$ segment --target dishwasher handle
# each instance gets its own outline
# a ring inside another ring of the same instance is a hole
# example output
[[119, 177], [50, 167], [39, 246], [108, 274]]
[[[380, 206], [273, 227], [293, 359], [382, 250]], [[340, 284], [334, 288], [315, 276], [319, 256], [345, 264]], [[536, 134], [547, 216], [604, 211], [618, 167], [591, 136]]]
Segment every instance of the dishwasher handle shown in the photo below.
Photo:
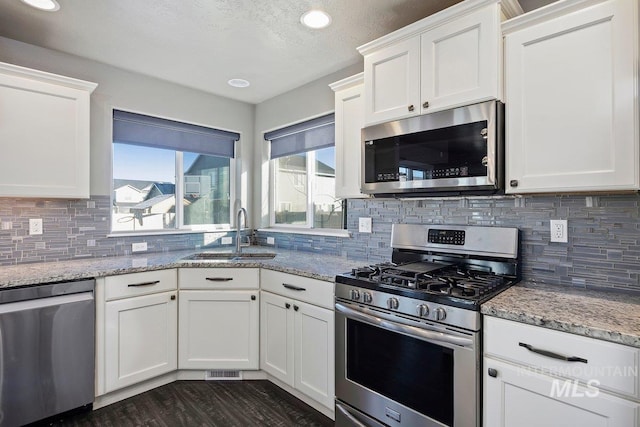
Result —
[[53, 306], [57, 306], [85, 301], [93, 301], [93, 292], [82, 292], [84, 293], [71, 294], [48, 297], [22, 301], [0, 304], [0, 315], [10, 313], [39, 309]]

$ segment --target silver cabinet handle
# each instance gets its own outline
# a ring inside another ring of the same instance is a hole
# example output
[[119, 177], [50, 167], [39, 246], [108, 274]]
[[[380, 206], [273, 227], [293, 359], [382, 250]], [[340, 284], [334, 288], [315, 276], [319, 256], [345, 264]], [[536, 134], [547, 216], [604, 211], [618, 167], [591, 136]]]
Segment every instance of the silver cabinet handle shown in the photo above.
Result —
[[161, 282], [158, 280], [154, 281], [144, 282], [139, 283], [129, 284], [126, 286], [131, 287], [138, 287], [155, 285]]
[[207, 277], [206, 279], [207, 281], [220, 282], [226, 282], [231, 281], [234, 279], [230, 277]]
[[304, 288], [289, 284], [285, 283], [281, 284], [286, 288], [291, 290], [300, 291], [306, 291], [306, 289]]
[[532, 352], [538, 354], [548, 357], [569, 362], [579, 362], [587, 364], [589, 360], [574, 356], [566, 356], [550, 351], [536, 348], [528, 344], [520, 342], [519, 346], [523, 347]]

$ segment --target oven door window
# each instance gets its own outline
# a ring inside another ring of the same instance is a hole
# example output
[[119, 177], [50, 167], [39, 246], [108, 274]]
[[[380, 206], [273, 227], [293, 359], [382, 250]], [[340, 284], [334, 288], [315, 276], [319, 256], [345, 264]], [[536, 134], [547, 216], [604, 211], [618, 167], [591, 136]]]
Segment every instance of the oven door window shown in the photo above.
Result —
[[451, 349], [353, 320], [347, 319], [346, 375], [348, 379], [431, 418], [448, 425], [453, 425], [454, 401], [453, 391], [454, 375], [454, 353]]

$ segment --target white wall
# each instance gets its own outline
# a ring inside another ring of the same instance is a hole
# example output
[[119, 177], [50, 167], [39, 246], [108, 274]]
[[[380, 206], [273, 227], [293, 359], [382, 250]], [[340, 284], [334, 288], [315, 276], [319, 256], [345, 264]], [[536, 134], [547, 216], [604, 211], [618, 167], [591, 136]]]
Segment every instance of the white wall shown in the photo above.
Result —
[[94, 82], [99, 85], [91, 97], [91, 195], [109, 195], [111, 190], [111, 110], [117, 108], [241, 133], [241, 140], [238, 145], [239, 157], [243, 159], [238, 168], [236, 189], [240, 191], [243, 205], [248, 206], [252, 199], [248, 185], [252, 182], [254, 134], [254, 105], [225, 98], [110, 66], [88, 59], [0, 37], [0, 61]]
[[264, 132], [276, 129], [314, 117], [333, 112], [335, 108], [334, 93], [328, 85], [334, 82], [363, 71], [363, 63], [360, 62], [351, 66], [268, 100], [256, 105], [255, 116], [255, 143], [253, 187], [253, 211], [251, 211], [254, 223], [259, 227], [269, 226], [269, 205], [268, 192], [269, 186], [268, 153], [267, 143], [263, 138]]

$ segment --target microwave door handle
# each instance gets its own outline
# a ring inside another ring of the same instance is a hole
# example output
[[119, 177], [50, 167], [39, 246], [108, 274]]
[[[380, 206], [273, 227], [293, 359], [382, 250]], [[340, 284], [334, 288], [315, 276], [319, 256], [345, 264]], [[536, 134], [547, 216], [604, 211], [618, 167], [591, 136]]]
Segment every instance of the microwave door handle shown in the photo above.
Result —
[[473, 340], [469, 338], [460, 337], [435, 331], [427, 330], [413, 326], [402, 324], [397, 317], [377, 312], [375, 316], [352, 309], [340, 303], [335, 303], [335, 309], [352, 319], [357, 320], [395, 332], [403, 333], [428, 342], [441, 342], [470, 348], [473, 344]]

